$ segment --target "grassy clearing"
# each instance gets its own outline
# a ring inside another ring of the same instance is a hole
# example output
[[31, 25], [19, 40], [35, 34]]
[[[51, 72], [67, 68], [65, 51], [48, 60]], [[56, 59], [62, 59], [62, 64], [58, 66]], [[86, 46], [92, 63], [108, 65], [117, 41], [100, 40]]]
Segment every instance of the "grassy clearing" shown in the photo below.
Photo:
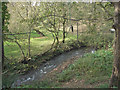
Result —
[[[31, 34], [31, 56], [37, 55], [43, 53], [48, 50], [49, 50], [53, 42], [53, 38], [51, 33], [47, 32], [44, 32], [45, 36], [46, 37], [42, 37], [38, 34], [34, 32], [32, 33]], [[14, 42], [6, 41], [4, 42], [5, 46], [4, 49], [5, 47], [5, 56], [9, 59], [15, 59], [19, 60], [17, 59], [22, 59], [23, 57], [21, 53], [20, 49], [16, 43]], [[27, 55], [28, 49], [28, 40], [26, 39], [28, 35], [16, 35], [16, 36], [18, 39], [18, 41], [20, 44], [25, 53], [25, 55]], [[76, 35], [70, 34], [68, 34], [66, 40], [74, 40], [76, 39]], [[60, 42], [62, 39], [62, 32], [60, 32], [59, 37]], [[9, 36], [9, 38], [14, 38], [11, 36]]]
[[[38, 54], [42, 52], [44, 52], [44, 50], [42, 50], [44, 47], [44, 45], [46, 49], [46, 50], [50, 48], [49, 47], [51, 44], [53, 40], [53, 38], [48, 34], [47, 33], [45, 38], [40, 38], [39, 39], [40, 35], [34, 32], [34, 33], [31, 34], [31, 50], [32, 54], [31, 55], [33, 56]], [[18, 59], [18, 58], [22, 59], [22, 55], [20, 50], [18, 46], [15, 42], [10, 42], [6, 41], [5, 44], [5, 56], [11, 59], [11, 58], [14, 59]], [[18, 39], [20, 41], [18, 41], [22, 47], [22, 48], [24, 51], [27, 56], [28, 48], [27, 50], [28, 46], [28, 41], [25, 37], [24, 39], [25, 36], [25, 35]], [[47, 47], [48, 45], [48, 48], [46, 48]], [[11, 37], [12, 39], [12, 36]]]

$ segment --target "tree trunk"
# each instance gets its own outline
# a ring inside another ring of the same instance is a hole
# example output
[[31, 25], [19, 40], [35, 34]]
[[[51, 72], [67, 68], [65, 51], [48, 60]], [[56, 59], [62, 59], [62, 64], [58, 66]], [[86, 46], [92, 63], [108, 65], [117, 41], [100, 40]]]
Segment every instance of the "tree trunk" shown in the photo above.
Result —
[[77, 24], [77, 41], [79, 41], [78, 38], [78, 21]]
[[30, 58], [31, 57], [30, 48], [30, 41], [31, 33], [31, 29], [28, 36], [28, 57]]
[[25, 54], [21, 46], [16, 39], [15, 42], [19, 47], [23, 56], [24, 60], [26, 60]]
[[[4, 36], [4, 32], [3, 31], [4, 31], [5, 21], [5, 16], [3, 16], [2, 18], [2, 68], [4, 65], [4, 41], [3, 40]], [[4, 11], [4, 13], [5, 13], [5, 12]]]
[[4, 45], [3, 36], [2, 39], [2, 67], [4, 67]]
[[59, 43], [58, 33], [56, 34], [57, 46]]
[[115, 41], [114, 46], [115, 44], [114, 51], [114, 58], [113, 69], [110, 81], [110, 87], [117, 86], [119, 89], [120, 87], [120, 2], [115, 2], [117, 3], [114, 3], [115, 10], [114, 25], [116, 31], [115, 32]]
[[64, 18], [63, 27], [63, 41], [61, 42], [65, 43], [65, 20]]

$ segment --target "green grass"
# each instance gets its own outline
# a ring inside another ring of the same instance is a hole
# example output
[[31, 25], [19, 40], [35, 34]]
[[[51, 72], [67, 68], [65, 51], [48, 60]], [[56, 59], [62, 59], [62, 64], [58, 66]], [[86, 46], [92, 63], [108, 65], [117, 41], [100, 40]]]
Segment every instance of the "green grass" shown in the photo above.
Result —
[[52, 82], [45, 80], [47, 81], [43, 81], [36, 83], [32, 85], [23, 85], [15, 88], [61, 88], [57, 86], [60, 84]]
[[104, 48], [108, 48], [108, 45], [110, 48], [113, 44], [114, 36], [114, 34], [110, 33], [105, 33], [107, 34], [103, 33], [99, 34], [101, 33], [99, 32], [94, 34], [89, 34], [83, 33], [83, 34], [79, 36], [79, 41], [84, 43], [85, 45], [89, 46], [93, 46], [99, 48], [99, 49]]
[[19, 75], [15, 75], [14, 72], [10, 74], [9, 73], [7, 74], [2, 75], [2, 85], [6, 87], [11, 87], [11, 85], [14, 81], [14, 79], [15, 81], [18, 76]]
[[105, 84], [102, 84], [95, 88], [108, 88], [109, 87], [108, 83], [103, 83]]
[[[103, 83], [105, 84], [102, 84], [96, 87], [97, 88], [108, 88], [109, 86], [109, 84], [107, 83]], [[117, 90], [117, 87], [114, 86], [113, 88], [115, 88], [115, 90]]]
[[112, 70], [113, 55], [111, 49], [109, 50], [101, 50], [97, 51], [93, 54], [89, 53], [83, 56], [85, 57], [81, 58], [73, 64], [70, 65], [68, 69], [65, 70], [57, 76], [59, 78], [57, 78], [59, 82], [67, 82], [73, 78], [82, 79], [86, 80], [85, 81], [86, 86], [87, 85], [90, 84], [94, 84], [106, 81], [108, 81], [110, 77]]
[[[33, 56], [42, 52], [44, 52], [44, 50], [42, 50], [44, 47], [44, 45], [46, 49], [46, 50], [50, 48], [49, 47], [51, 44], [53, 40], [52, 36], [51, 39], [50, 37], [49, 39], [50, 35], [46, 36], [46, 38], [38, 39], [40, 38], [34, 38], [36, 37], [40, 37], [40, 35], [34, 32], [35, 33], [31, 33], [31, 52], [33, 52], [33, 54], [30, 54]], [[5, 56], [9, 58], [21, 58], [22, 56], [21, 52], [18, 46], [15, 42], [11, 42], [5, 41]], [[18, 41], [22, 47], [22, 48], [24, 51], [26, 55], [28, 51], [27, 47], [28, 49], [28, 41], [25, 37], [24, 39], [24, 36], [18, 39], [20, 41]], [[21, 36], [20, 34], [19, 37]], [[47, 47], [48, 45], [48, 48], [46, 48]], [[11, 37], [12, 39], [12, 36]]]
[[[47, 32], [45, 33], [45, 37], [41, 38], [40, 39], [40, 35], [34, 32], [32, 33], [31, 34], [31, 47], [30, 45], [31, 49], [31, 56], [37, 55], [43, 53], [49, 49], [50, 49], [51, 46], [53, 42], [53, 38], [51, 33]], [[10, 59], [22, 59], [23, 56], [22, 55], [20, 49], [16, 43], [14, 42], [9, 41], [5, 41], [4, 44], [5, 48], [4, 46], [5, 52], [5, 56]], [[26, 39], [26, 35], [21, 35], [23, 36], [19, 35], [16, 35], [18, 39], [18, 41], [20, 44], [25, 54], [26, 55], [27, 55], [28, 49], [28, 40]], [[60, 42], [62, 39], [62, 32], [60, 32], [59, 36]], [[69, 39], [70, 40], [70, 36], [67, 38], [65, 39], [67, 40]], [[14, 38], [11, 36], [9, 36], [9, 38]]]

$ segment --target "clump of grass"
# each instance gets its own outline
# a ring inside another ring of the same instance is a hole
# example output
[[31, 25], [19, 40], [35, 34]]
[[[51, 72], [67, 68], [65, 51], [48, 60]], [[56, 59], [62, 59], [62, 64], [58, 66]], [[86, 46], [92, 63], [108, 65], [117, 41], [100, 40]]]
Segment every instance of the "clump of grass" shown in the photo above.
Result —
[[108, 88], [109, 87], [108, 83], [103, 83], [105, 84], [102, 84], [95, 88]]
[[96, 47], [100, 49], [102, 48], [106, 48], [110, 46], [108, 45], [112, 46], [114, 38], [114, 34], [109, 33], [107, 34], [99, 34], [100, 32], [93, 34], [82, 34], [79, 38], [80, 41], [82, 42], [87, 46], [92, 46]]
[[5, 87], [10, 88], [12, 83], [15, 81], [13, 80], [16, 80], [17, 75], [15, 75], [12, 73], [10, 74], [8, 74], [2, 75], [2, 87]]

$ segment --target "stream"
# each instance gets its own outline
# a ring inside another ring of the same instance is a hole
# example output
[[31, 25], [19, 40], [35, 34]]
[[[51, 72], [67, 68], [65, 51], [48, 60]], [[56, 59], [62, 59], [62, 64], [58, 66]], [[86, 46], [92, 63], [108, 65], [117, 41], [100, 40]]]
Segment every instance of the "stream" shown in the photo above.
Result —
[[25, 84], [29, 82], [34, 81], [40, 79], [42, 79], [43, 76], [47, 74], [47, 73], [51, 71], [59, 65], [66, 61], [71, 59], [72, 58], [76, 56], [81, 57], [86, 53], [91, 53], [89, 52], [94, 53], [95, 50], [91, 48], [79, 48], [81, 49], [72, 50], [68, 52], [66, 52], [60, 55], [53, 58], [49, 61], [43, 64], [36, 70], [34, 70], [25, 75], [18, 76], [20, 77], [12, 84], [12, 88], [16, 87], [17, 86], [21, 86], [19, 85]]

